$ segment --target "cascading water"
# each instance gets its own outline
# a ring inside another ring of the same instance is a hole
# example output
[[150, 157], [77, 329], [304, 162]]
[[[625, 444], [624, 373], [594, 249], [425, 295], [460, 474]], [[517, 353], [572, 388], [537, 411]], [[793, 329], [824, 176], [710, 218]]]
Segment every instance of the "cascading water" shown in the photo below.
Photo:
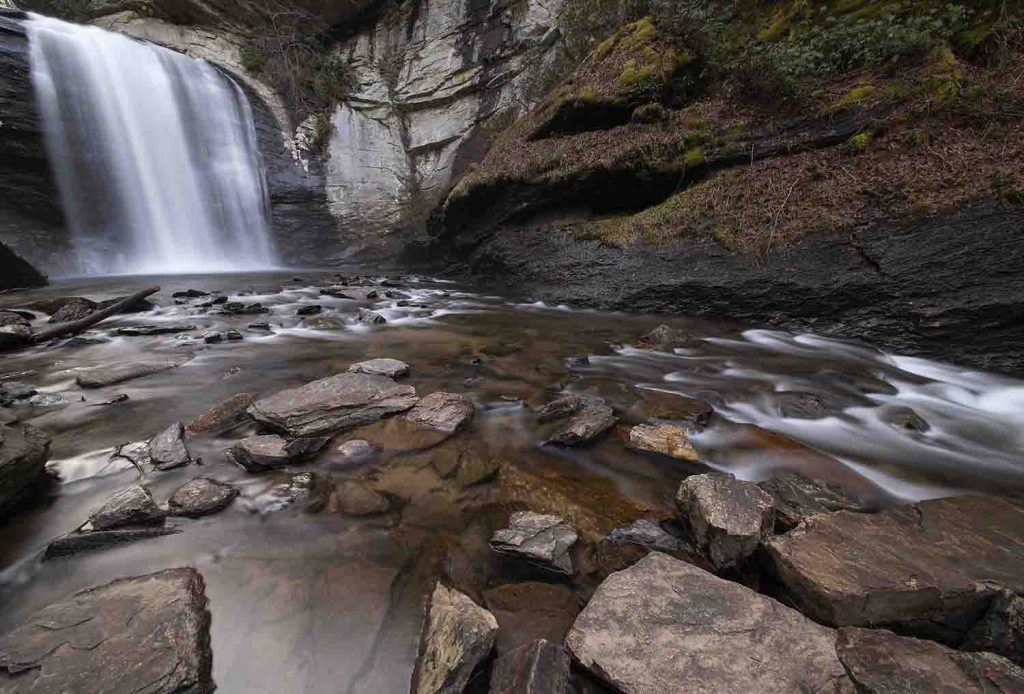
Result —
[[209, 64], [160, 47], [99, 29], [34, 15], [28, 23], [33, 81], [44, 124], [47, 147], [76, 249], [78, 270], [88, 274], [140, 274], [229, 271], [272, 267], [274, 257], [269, 229], [268, 199], [249, 103], [239, 87]]

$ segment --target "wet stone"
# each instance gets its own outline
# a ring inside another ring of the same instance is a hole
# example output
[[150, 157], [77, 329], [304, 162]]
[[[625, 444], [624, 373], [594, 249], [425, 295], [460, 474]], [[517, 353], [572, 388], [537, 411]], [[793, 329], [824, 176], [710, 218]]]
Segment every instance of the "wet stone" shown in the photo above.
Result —
[[36, 612], [20, 626], [0, 639], [0, 686], [6, 692], [147, 692], [151, 694], [193, 693], [205, 694], [214, 690], [211, 674], [210, 621], [203, 579], [194, 568], [178, 568], [138, 577], [126, 578], [80, 592]]
[[48, 320], [49, 323], [62, 323], [80, 319], [85, 317], [94, 312], [97, 308], [97, 303], [84, 298], [76, 297], [72, 297], [65, 300], [63, 304], [58, 308]]
[[562, 519], [556, 516], [526, 512], [517, 512], [511, 515], [508, 528], [496, 532], [490, 540], [490, 547], [496, 552], [525, 560], [542, 568], [571, 576], [574, 570], [569, 551], [578, 538], [577, 532]]
[[252, 396], [248, 393], [239, 393], [219, 402], [197, 417], [186, 426], [186, 431], [191, 434], [220, 433], [228, 430], [248, 419], [246, 411], [253, 402]]
[[676, 504], [682, 520], [687, 523], [699, 551], [705, 555], [716, 569], [735, 568], [756, 550], [762, 541], [771, 534], [774, 524], [774, 504], [771, 496], [753, 483], [738, 480], [731, 475], [719, 473], [707, 473], [686, 478], [680, 485], [676, 497]]
[[229, 452], [232, 458], [245, 469], [251, 472], [286, 466], [292, 464], [307, 461], [316, 456], [329, 439], [324, 437], [301, 437], [289, 441], [277, 435], [258, 435], [243, 439], [234, 444]]
[[25, 401], [29, 398], [37, 394], [38, 391], [30, 384], [19, 381], [7, 381], [0, 384], [0, 405], [5, 406], [9, 406], [17, 404], [21, 401]]
[[500, 656], [495, 662], [491, 676], [490, 694], [561, 694], [567, 691], [570, 666], [568, 654], [561, 645], [541, 639], [533, 643], [522, 646]]
[[250, 510], [263, 514], [275, 513], [288, 509], [293, 509], [303, 512], [314, 513], [320, 511], [326, 504], [328, 500], [328, 493], [324, 483], [317, 475], [311, 472], [304, 472], [289, 476], [285, 482], [274, 485], [249, 504]]
[[139, 485], [132, 485], [114, 495], [99, 507], [89, 513], [89, 522], [94, 530], [104, 530], [133, 525], [163, 524], [166, 512], [157, 505], [149, 491]]
[[81, 388], [98, 388], [157, 373], [178, 367], [181, 362], [173, 361], [152, 361], [148, 362], [135, 362], [117, 363], [81, 369], [77, 371], [76, 382]]
[[49, 558], [72, 555], [130, 543], [146, 539], [180, 533], [179, 529], [172, 526], [153, 525], [149, 526], [138, 526], [122, 527], [106, 530], [78, 531], [70, 533], [51, 542], [47, 547], [45, 556]]
[[186, 445], [184, 427], [179, 421], [169, 426], [149, 442], [149, 458], [156, 470], [168, 470], [186, 465], [191, 462], [191, 456]]
[[358, 287], [335, 286], [322, 289], [320, 293], [338, 298], [362, 301], [378, 298], [379, 292], [377, 288], [371, 287]]
[[786, 532], [814, 514], [829, 513], [844, 510], [861, 512], [868, 510], [847, 494], [838, 484], [818, 482], [796, 472], [785, 472], [757, 484], [772, 496], [776, 511], [776, 531]]
[[582, 408], [585, 401], [583, 397], [575, 394], [566, 394], [546, 404], [537, 411], [537, 418], [539, 422], [547, 422], [566, 418], [574, 414]]
[[365, 308], [360, 308], [358, 313], [355, 319], [358, 323], [370, 325], [376, 325], [385, 324], [387, 321], [385, 317], [379, 313]]
[[344, 463], [360, 464], [371, 460], [378, 455], [379, 449], [367, 441], [359, 439], [344, 442], [335, 449]]
[[1020, 666], [1024, 667], [1024, 596], [1016, 595], [1008, 591], [1002, 591], [992, 600], [983, 616], [972, 626], [960, 648], [967, 651], [987, 651], [1003, 656]]
[[338, 509], [342, 514], [353, 516], [366, 516], [383, 514], [390, 510], [390, 504], [387, 498], [373, 489], [369, 484], [358, 480], [345, 480], [338, 484], [335, 492]]
[[547, 443], [568, 446], [574, 446], [583, 445], [592, 441], [613, 427], [617, 420], [611, 408], [602, 402], [591, 402], [571, 417], [567, 423], [550, 437]]
[[405, 420], [419, 427], [448, 434], [453, 434], [467, 424], [472, 418], [475, 412], [475, 408], [472, 402], [466, 395], [442, 392], [437, 392], [428, 395], [418, 401], [405, 415]]
[[39, 488], [46, 477], [45, 465], [50, 455], [50, 437], [43, 432], [30, 425], [12, 423], [8, 425], [0, 425], [0, 519], [2, 519]]
[[384, 376], [395, 379], [400, 378], [408, 374], [409, 370], [409, 365], [397, 359], [385, 358], [379, 358], [353, 364], [348, 368], [348, 372], [353, 373], [359, 373]]
[[641, 451], [657, 453], [678, 459], [694, 463], [699, 462], [699, 457], [688, 436], [681, 428], [671, 425], [654, 425], [644, 424], [632, 427], [629, 434], [628, 447]]
[[190, 288], [186, 290], [178, 291], [172, 293], [172, 298], [197, 298], [209, 296], [209, 292]]
[[301, 316], [310, 316], [318, 314], [322, 312], [323, 308], [320, 304], [309, 305], [303, 306], [296, 310], [296, 315]]
[[310, 318], [306, 318], [303, 322], [303, 327], [313, 330], [339, 330], [345, 327], [344, 322], [339, 318], [335, 316], [325, 316], [321, 315]]
[[494, 616], [463, 593], [438, 583], [431, 596], [421, 637], [418, 657], [412, 680], [411, 694], [462, 694], [474, 670], [492, 651], [499, 628]]
[[150, 324], [135, 326], [128, 326], [116, 328], [113, 332], [117, 335], [126, 336], [150, 336], [179, 333], [192, 331], [196, 329], [196, 324]]
[[173, 494], [168, 503], [171, 515], [191, 517], [197, 517], [218, 512], [226, 508], [239, 494], [238, 489], [231, 485], [209, 478], [195, 478], [182, 486]]

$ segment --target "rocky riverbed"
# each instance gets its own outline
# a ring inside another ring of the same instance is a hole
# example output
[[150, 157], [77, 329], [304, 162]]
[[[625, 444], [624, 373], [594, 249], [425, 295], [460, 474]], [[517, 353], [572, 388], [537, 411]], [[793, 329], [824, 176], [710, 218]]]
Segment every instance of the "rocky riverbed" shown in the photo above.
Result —
[[[426, 277], [308, 273], [166, 278], [150, 301], [78, 334], [4, 354], [0, 373], [0, 691], [62, 691], [88, 680], [87, 691], [369, 692], [1020, 691], [1024, 685], [1024, 476], [1020, 381], [883, 352], [865, 344], [703, 320], [606, 313], [512, 301]], [[117, 277], [0, 295], [0, 332], [33, 331], [51, 320], [75, 320], [153, 281]]]

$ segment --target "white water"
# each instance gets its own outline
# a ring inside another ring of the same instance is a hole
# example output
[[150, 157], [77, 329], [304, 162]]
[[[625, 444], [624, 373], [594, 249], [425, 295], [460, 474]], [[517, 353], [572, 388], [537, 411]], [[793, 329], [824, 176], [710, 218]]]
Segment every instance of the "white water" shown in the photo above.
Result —
[[76, 269], [85, 274], [148, 274], [228, 271], [269, 268], [275, 263], [269, 228], [268, 200], [249, 103], [237, 85], [209, 64], [160, 47], [99, 29], [34, 15], [28, 24], [33, 82], [43, 120], [49, 159], [55, 172], [76, 252]]

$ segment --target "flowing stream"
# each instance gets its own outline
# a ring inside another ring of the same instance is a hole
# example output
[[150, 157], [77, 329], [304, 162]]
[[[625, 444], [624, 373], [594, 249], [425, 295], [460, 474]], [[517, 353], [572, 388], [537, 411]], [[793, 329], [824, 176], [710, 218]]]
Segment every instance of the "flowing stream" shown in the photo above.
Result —
[[[362, 302], [320, 294], [330, 276], [307, 273], [304, 280], [269, 274], [159, 278], [163, 287], [151, 311], [115, 317], [77, 339], [6, 355], [0, 377], [30, 382], [41, 394], [16, 408], [19, 416], [53, 436], [51, 467], [63, 480], [44, 501], [9, 520], [0, 539], [0, 632], [17, 624], [30, 612], [81, 588], [175, 566], [196, 566], [204, 576], [210, 601], [214, 676], [220, 692], [406, 692], [416, 655], [424, 596], [440, 573], [503, 615], [502, 639], [561, 638], [581, 604], [572, 586], [529, 583], [523, 594], [509, 592], [510, 574], [489, 552], [486, 541], [516, 507], [550, 509], [568, 518], [584, 537], [599, 537], [639, 516], [668, 517], [680, 479], [712, 467], [757, 481], [787, 468], [838, 483], [874, 509], [950, 494], [1024, 494], [1024, 383], [1014, 379], [886, 353], [861, 343], [777, 331], [751, 330], [722, 321], [607, 313], [513, 302], [448, 283], [410, 277]], [[402, 358], [412, 369], [406, 380], [422, 395], [437, 391], [465, 393], [475, 402], [476, 415], [466, 430], [435, 447], [418, 447], [392, 419], [341, 434], [313, 461], [278, 471], [250, 474], [224, 456], [234, 442], [257, 431], [252, 424], [188, 439], [190, 450], [203, 464], [143, 475], [113, 452], [118, 443], [148, 439], [174, 421], [187, 422], [237, 392], [261, 397], [345, 370], [354, 362], [376, 357]], [[92, 509], [123, 487], [140, 481], [163, 503], [181, 484], [196, 476], [214, 477], [239, 487], [240, 497], [222, 513], [194, 520], [174, 519], [181, 533], [68, 557], [42, 559], [47, 543], [81, 525]], [[564, 391], [600, 395], [617, 411], [620, 425], [589, 447], [565, 449], [541, 445], [558, 423], [539, 424], [532, 411]], [[714, 408], [705, 425], [690, 428], [701, 466], [626, 447], [629, 426], [655, 419], [690, 427], [705, 402]], [[0, 296], [0, 306], [33, 310], [55, 296], [82, 295], [99, 300], [126, 294], [153, 279], [100, 278]], [[180, 367], [97, 390], [81, 390], [73, 382], [79, 367], [152, 359], [178, 359]], [[366, 480], [391, 498], [390, 511], [367, 518], [346, 516], [334, 503], [337, 488], [349, 480]], [[260, 303], [269, 313], [225, 316], [210, 296], [174, 299], [170, 293], [190, 287], [248, 304]], [[289, 503], [289, 480], [302, 473], [314, 473], [324, 496], [319, 503]], [[344, 441], [359, 438], [381, 446], [378, 458], [354, 464], [338, 451]], [[679, 338], [673, 346], [655, 350], [639, 348], [638, 337], [666, 322]], [[116, 334], [118, 326], [194, 324], [180, 334], [132, 337]], [[499, 464], [497, 476], [467, 485], [455, 471], [482, 463]], [[237, 329], [245, 339], [206, 344], [202, 331]], [[355, 321], [361, 307], [379, 312], [388, 322], [371, 328]]]
[[208, 63], [150, 44], [100, 29], [33, 15], [28, 24], [33, 82], [43, 120], [49, 157], [57, 178], [77, 257], [77, 269], [83, 274], [121, 274], [220, 271], [269, 268], [275, 264], [270, 234], [268, 198], [250, 106], [239, 86]]

